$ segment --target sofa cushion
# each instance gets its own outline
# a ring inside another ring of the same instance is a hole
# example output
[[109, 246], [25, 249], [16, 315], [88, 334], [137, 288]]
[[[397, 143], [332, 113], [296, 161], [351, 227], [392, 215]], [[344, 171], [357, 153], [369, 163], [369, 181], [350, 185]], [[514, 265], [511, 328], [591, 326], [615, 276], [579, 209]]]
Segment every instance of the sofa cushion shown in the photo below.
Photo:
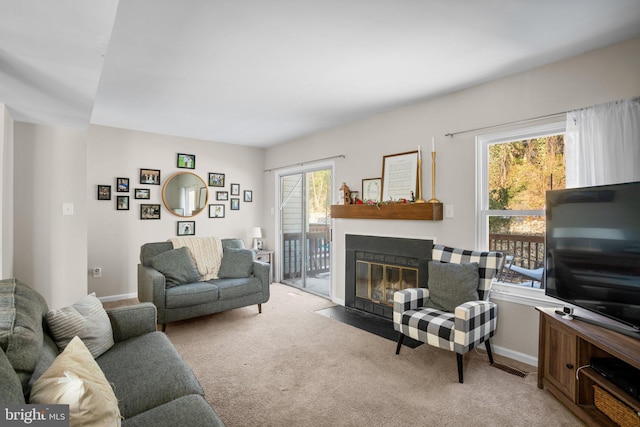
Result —
[[[133, 417], [125, 420], [123, 424], [124, 427], [169, 427], [182, 426], [197, 427], [224, 427], [225, 425], [208, 403], [199, 395], [192, 394], [184, 396], [167, 403], [144, 412]], [[188, 419], [185, 419], [185, 414], [188, 414]]]
[[107, 425], [116, 426], [120, 425], [120, 413], [116, 397], [108, 381], [88, 349], [79, 337], [75, 337], [68, 344], [65, 349], [54, 361], [49, 368], [33, 385], [30, 398], [30, 404], [62, 404], [69, 405], [70, 426], [103, 426]]
[[201, 276], [197, 269], [194, 261], [189, 252], [189, 248], [182, 247], [161, 253], [150, 259], [150, 265], [164, 275], [166, 279], [166, 287], [168, 288], [194, 282], [199, 281]]
[[71, 306], [56, 310], [50, 310], [46, 316], [47, 322], [58, 347], [63, 350], [75, 336], [79, 336], [83, 341], [93, 356], [97, 357], [109, 349], [114, 343], [110, 320], [100, 301], [95, 295], [95, 293], [91, 293]]
[[[218, 286], [207, 282], [197, 282], [167, 289], [165, 295], [165, 304], [167, 308], [173, 308], [186, 307], [217, 301], [219, 298], [219, 291]], [[218, 283], [219, 279], [210, 281]]]
[[226, 238], [228, 239], [221, 239], [221, 242], [223, 250], [228, 248], [233, 249], [244, 249], [245, 245], [244, 240], [240, 239], [230, 238]]
[[141, 246], [140, 258], [141, 264], [145, 266], [150, 267], [150, 259], [161, 253], [174, 249], [172, 242], [153, 242], [151, 243], [146, 243]]
[[14, 370], [3, 350], [0, 350], [0, 377], [3, 381], [0, 381], [0, 401], [4, 404], [24, 404], [25, 402], [22, 386], [20, 379]]
[[478, 271], [478, 263], [467, 263], [463, 264], [451, 263], [445, 263], [430, 261], [428, 264], [428, 278], [429, 298], [425, 304], [427, 307], [449, 312], [453, 312], [457, 306], [469, 301], [479, 300], [478, 289], [479, 274]]
[[148, 334], [117, 343], [107, 352], [100, 356], [96, 361], [113, 387], [118, 400], [121, 414], [126, 419], [186, 395], [204, 393], [193, 373], [163, 332], [153, 332]]
[[248, 249], [240, 249], [226, 248], [224, 252], [218, 276], [220, 278], [245, 278], [250, 276], [253, 271], [253, 261], [255, 257], [255, 252]]
[[220, 300], [224, 300], [228, 299], [237, 298], [261, 292], [262, 290], [262, 282], [259, 278], [253, 277], [247, 278], [220, 279], [213, 281], [219, 289], [219, 296]]
[[39, 358], [43, 340], [43, 319], [48, 310], [46, 302], [40, 294], [23, 283], [15, 279], [0, 280], [0, 345], [21, 381], [23, 390], [27, 395], [29, 381]]

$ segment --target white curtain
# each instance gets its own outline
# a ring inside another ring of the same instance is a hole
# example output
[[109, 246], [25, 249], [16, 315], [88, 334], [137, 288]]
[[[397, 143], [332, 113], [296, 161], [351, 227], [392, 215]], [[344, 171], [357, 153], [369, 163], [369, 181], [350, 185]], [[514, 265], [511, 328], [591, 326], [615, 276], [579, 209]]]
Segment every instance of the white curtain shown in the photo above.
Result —
[[628, 182], [640, 181], [640, 98], [618, 101], [569, 112], [567, 114], [565, 146], [566, 172], [567, 170], [566, 187], [570, 188]]

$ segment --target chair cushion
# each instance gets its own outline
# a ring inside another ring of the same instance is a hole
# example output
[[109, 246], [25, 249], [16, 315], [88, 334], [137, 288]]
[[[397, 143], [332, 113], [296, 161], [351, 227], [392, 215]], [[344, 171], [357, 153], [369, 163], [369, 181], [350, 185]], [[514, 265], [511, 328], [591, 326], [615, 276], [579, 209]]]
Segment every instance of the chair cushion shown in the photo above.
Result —
[[218, 273], [218, 278], [245, 278], [250, 276], [253, 272], [253, 261], [255, 257], [255, 252], [247, 249], [240, 249], [226, 248], [222, 259], [220, 269]]
[[75, 336], [79, 336], [95, 359], [114, 345], [113, 333], [110, 320], [99, 299], [92, 293], [71, 306], [56, 310], [51, 310], [46, 314], [46, 319], [57, 346], [63, 351]]
[[192, 394], [202, 395], [203, 391], [194, 374], [165, 334], [161, 332], [153, 332], [116, 343], [110, 350], [99, 357], [96, 361], [113, 387], [117, 398], [121, 414], [126, 419], [184, 396]]
[[457, 306], [469, 301], [478, 300], [479, 296], [477, 290], [479, 277], [477, 263], [467, 263], [463, 264], [445, 263], [430, 261], [428, 264], [428, 278], [429, 298], [425, 305], [428, 307], [449, 312], [453, 312]]
[[262, 292], [262, 281], [256, 277], [250, 277], [247, 278], [218, 279], [214, 281], [219, 290], [220, 299], [223, 300], [238, 298], [257, 293]]
[[400, 319], [399, 330], [405, 335], [409, 337], [436, 347], [452, 351], [454, 350], [454, 343], [455, 323], [454, 314], [430, 308], [421, 308], [423, 309], [409, 310], [403, 312]]
[[79, 426], [120, 425], [120, 413], [116, 397], [107, 379], [89, 351], [80, 338], [75, 337], [68, 344], [63, 352], [57, 357], [49, 368], [33, 385], [30, 397], [30, 404], [60, 404], [69, 405], [70, 425]]
[[151, 267], [157, 270], [165, 276], [166, 280], [166, 287], [169, 288], [199, 281], [201, 276], [187, 247], [181, 247], [160, 253], [149, 260]]
[[478, 262], [479, 283], [478, 287], [479, 299], [484, 300], [488, 300], [493, 279], [502, 267], [503, 254], [500, 252], [487, 252], [466, 250], [439, 245], [434, 245], [432, 252], [432, 260], [453, 263], [463, 263]]
[[[165, 302], [167, 308], [172, 308], [187, 307], [217, 301], [219, 298], [219, 291], [218, 286], [207, 282], [197, 282], [166, 289]], [[220, 279], [214, 280], [216, 283]]]

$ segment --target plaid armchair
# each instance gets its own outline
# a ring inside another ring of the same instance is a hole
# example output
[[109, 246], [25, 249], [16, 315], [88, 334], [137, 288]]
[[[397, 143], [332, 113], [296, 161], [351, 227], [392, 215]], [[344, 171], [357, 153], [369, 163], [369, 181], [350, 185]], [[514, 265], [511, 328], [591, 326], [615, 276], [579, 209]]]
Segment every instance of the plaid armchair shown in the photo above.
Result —
[[436, 261], [461, 264], [477, 262], [479, 275], [478, 288], [479, 300], [467, 302], [456, 307], [453, 313], [426, 307], [425, 304], [429, 297], [429, 288], [412, 288], [394, 292], [394, 308], [393, 317], [394, 329], [400, 333], [396, 353], [399, 354], [404, 337], [406, 336], [433, 346], [456, 352], [459, 382], [463, 384], [463, 355], [475, 347], [484, 342], [487, 350], [490, 363], [494, 363], [489, 339], [494, 335], [497, 322], [497, 305], [488, 300], [493, 279], [500, 270], [502, 264], [503, 254], [499, 252], [486, 252], [463, 250], [434, 244], [432, 251], [432, 260]]

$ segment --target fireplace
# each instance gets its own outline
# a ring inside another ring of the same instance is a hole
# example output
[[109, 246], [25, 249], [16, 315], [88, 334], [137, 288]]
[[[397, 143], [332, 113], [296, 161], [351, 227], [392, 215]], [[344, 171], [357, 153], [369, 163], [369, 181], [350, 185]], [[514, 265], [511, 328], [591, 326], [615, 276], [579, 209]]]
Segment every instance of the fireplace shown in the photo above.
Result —
[[431, 257], [433, 240], [354, 235], [346, 234], [346, 243], [345, 306], [357, 309], [391, 319], [393, 315], [393, 293], [398, 290], [414, 287], [426, 287], [428, 275], [427, 265]]

